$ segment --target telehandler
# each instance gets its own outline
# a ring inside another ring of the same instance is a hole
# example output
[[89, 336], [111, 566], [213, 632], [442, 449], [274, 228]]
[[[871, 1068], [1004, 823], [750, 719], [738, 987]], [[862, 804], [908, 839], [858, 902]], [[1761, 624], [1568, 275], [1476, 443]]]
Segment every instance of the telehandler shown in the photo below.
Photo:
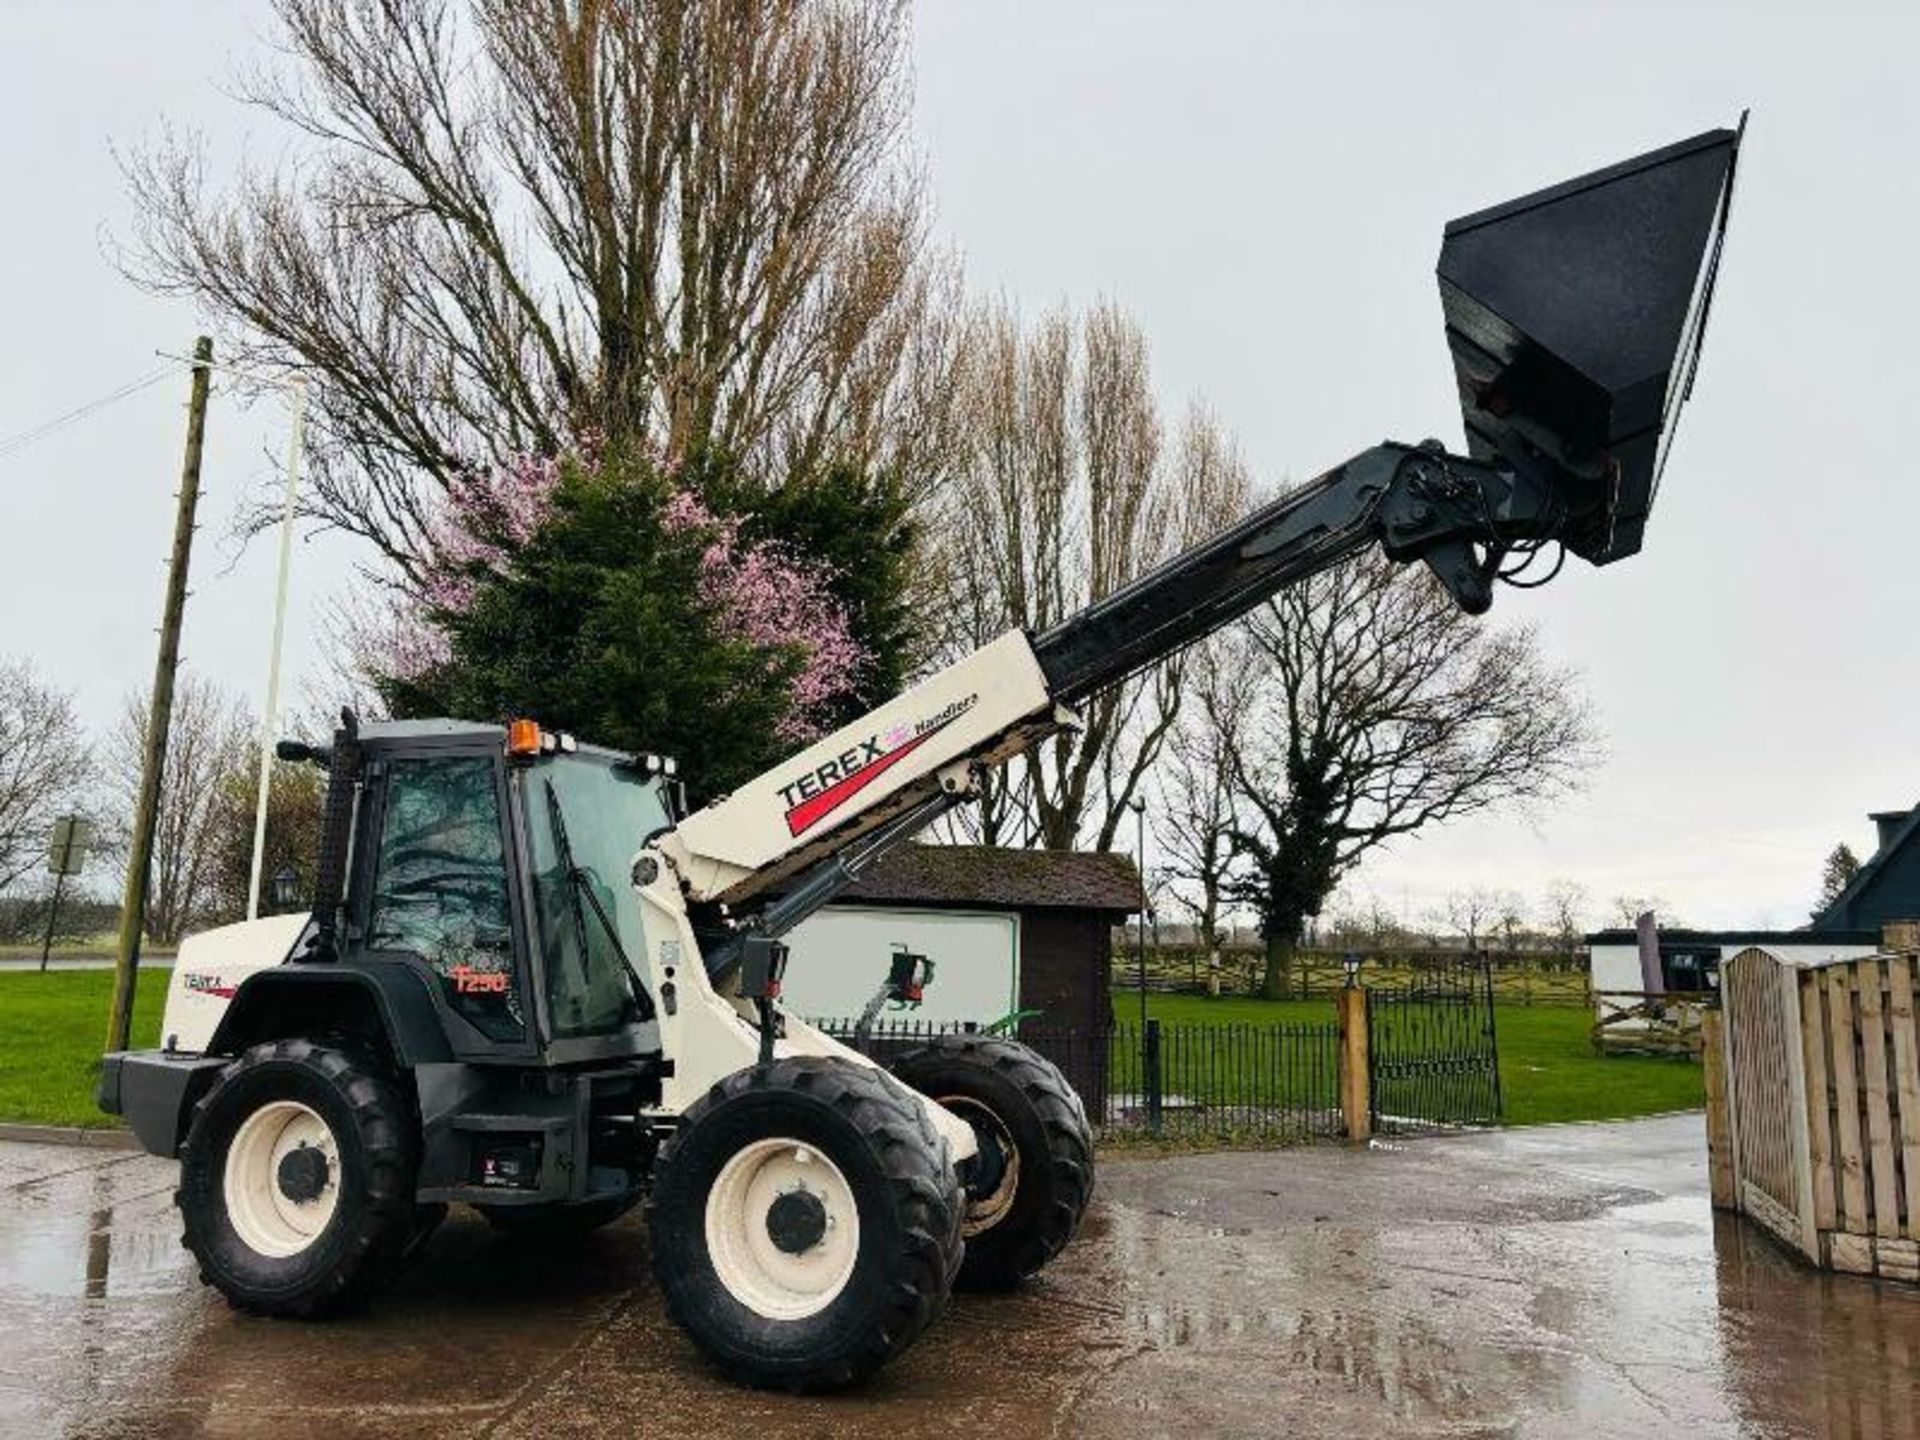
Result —
[[1011, 1039], [964, 1034], [917, 1047], [883, 1068], [782, 1009], [783, 934], [834, 897], [874, 858], [975, 794], [983, 772], [1076, 722], [1074, 705], [1233, 620], [1283, 588], [1377, 544], [1395, 561], [1423, 561], [1460, 606], [1477, 614], [1551, 542], [1599, 566], [1638, 551], [1678, 409], [1691, 384], [1725, 230], [1740, 132], [1719, 129], [1448, 225], [1437, 269], [1468, 444], [1377, 444], [1043, 633], [1009, 632], [707, 807], [689, 814], [673, 759], [603, 750], [527, 721], [342, 723], [329, 746], [282, 745], [329, 772], [312, 913], [224, 927], [189, 939], [172, 972], [159, 1049], [105, 1056], [99, 1103], [126, 1118], [147, 1150], [179, 1159], [178, 1208], [202, 1278], [243, 1310], [313, 1317], [360, 1299], [397, 1270], [455, 1201], [476, 1207], [501, 1227], [559, 1235], [604, 1225], [646, 1198], [653, 1269], [670, 1313], [721, 1370], [751, 1384], [818, 1390], [857, 1381], [906, 1348], [943, 1309], [952, 1286], [1009, 1287], [1038, 1272], [1075, 1234], [1095, 1181], [1088, 1116], [1057, 1068]]

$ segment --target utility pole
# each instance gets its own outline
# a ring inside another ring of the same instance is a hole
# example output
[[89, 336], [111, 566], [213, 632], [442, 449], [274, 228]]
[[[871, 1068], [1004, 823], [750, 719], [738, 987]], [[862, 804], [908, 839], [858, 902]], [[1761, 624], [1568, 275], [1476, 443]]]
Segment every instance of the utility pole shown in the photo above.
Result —
[[154, 832], [164, 770], [199, 485], [212, 357], [212, 339], [203, 335], [196, 340], [189, 403], [188, 424], [169, 571], [149, 713], [140, 786], [131, 834], [117, 951], [115, 983], [105, 1049], [111, 1051], [127, 1050], [148, 891]]

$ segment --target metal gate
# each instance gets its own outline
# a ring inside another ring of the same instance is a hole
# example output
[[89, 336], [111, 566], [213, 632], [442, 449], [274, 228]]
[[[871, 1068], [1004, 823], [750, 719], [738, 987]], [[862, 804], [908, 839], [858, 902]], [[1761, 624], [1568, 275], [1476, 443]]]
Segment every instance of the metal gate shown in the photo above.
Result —
[[1490, 964], [1482, 959], [1419, 968], [1405, 981], [1383, 986], [1368, 986], [1368, 1058], [1372, 1122], [1375, 1133], [1498, 1122], [1503, 1108], [1499, 1074]]

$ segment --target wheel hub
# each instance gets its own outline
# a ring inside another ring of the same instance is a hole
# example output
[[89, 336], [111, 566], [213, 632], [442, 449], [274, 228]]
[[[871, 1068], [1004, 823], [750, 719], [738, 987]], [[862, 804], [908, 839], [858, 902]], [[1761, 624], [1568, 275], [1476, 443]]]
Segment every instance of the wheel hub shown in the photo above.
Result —
[[998, 1130], [981, 1119], [966, 1116], [975, 1135], [976, 1153], [970, 1160], [965, 1179], [965, 1190], [970, 1204], [993, 1197], [1005, 1180], [1008, 1161]]
[[227, 1217], [240, 1241], [257, 1254], [271, 1258], [284, 1258], [304, 1252], [329, 1228], [338, 1208], [343, 1177], [338, 1139], [320, 1114], [299, 1100], [275, 1099], [262, 1104], [247, 1117], [231, 1138], [223, 1161], [222, 1196]]
[[766, 1222], [769, 1237], [778, 1250], [789, 1255], [803, 1254], [820, 1242], [827, 1230], [827, 1211], [821, 1199], [804, 1188], [781, 1193], [769, 1206]]
[[1020, 1153], [1004, 1122], [987, 1104], [966, 1095], [939, 1095], [935, 1101], [967, 1122], [976, 1135], [977, 1152], [962, 1179], [969, 1207], [962, 1226], [962, 1235], [970, 1240], [999, 1224], [1011, 1210], [1020, 1184]]
[[798, 1320], [825, 1310], [847, 1285], [860, 1251], [860, 1211], [847, 1177], [828, 1155], [806, 1142], [792, 1137], [770, 1136], [747, 1143], [723, 1164], [707, 1194], [704, 1231], [715, 1275], [733, 1298], [765, 1320]]
[[308, 1203], [318, 1198], [324, 1191], [330, 1177], [330, 1167], [324, 1153], [313, 1145], [302, 1143], [282, 1157], [278, 1165], [276, 1179], [280, 1193], [287, 1199], [297, 1204]]

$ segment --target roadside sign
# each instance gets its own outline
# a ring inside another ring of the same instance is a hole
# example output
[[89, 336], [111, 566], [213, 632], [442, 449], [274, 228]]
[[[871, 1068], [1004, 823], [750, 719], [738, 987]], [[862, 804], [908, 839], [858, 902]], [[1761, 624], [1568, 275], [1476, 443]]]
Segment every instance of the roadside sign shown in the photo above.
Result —
[[47, 872], [59, 876], [81, 874], [88, 849], [92, 843], [94, 824], [92, 820], [76, 816], [63, 816], [54, 821], [50, 843]]

